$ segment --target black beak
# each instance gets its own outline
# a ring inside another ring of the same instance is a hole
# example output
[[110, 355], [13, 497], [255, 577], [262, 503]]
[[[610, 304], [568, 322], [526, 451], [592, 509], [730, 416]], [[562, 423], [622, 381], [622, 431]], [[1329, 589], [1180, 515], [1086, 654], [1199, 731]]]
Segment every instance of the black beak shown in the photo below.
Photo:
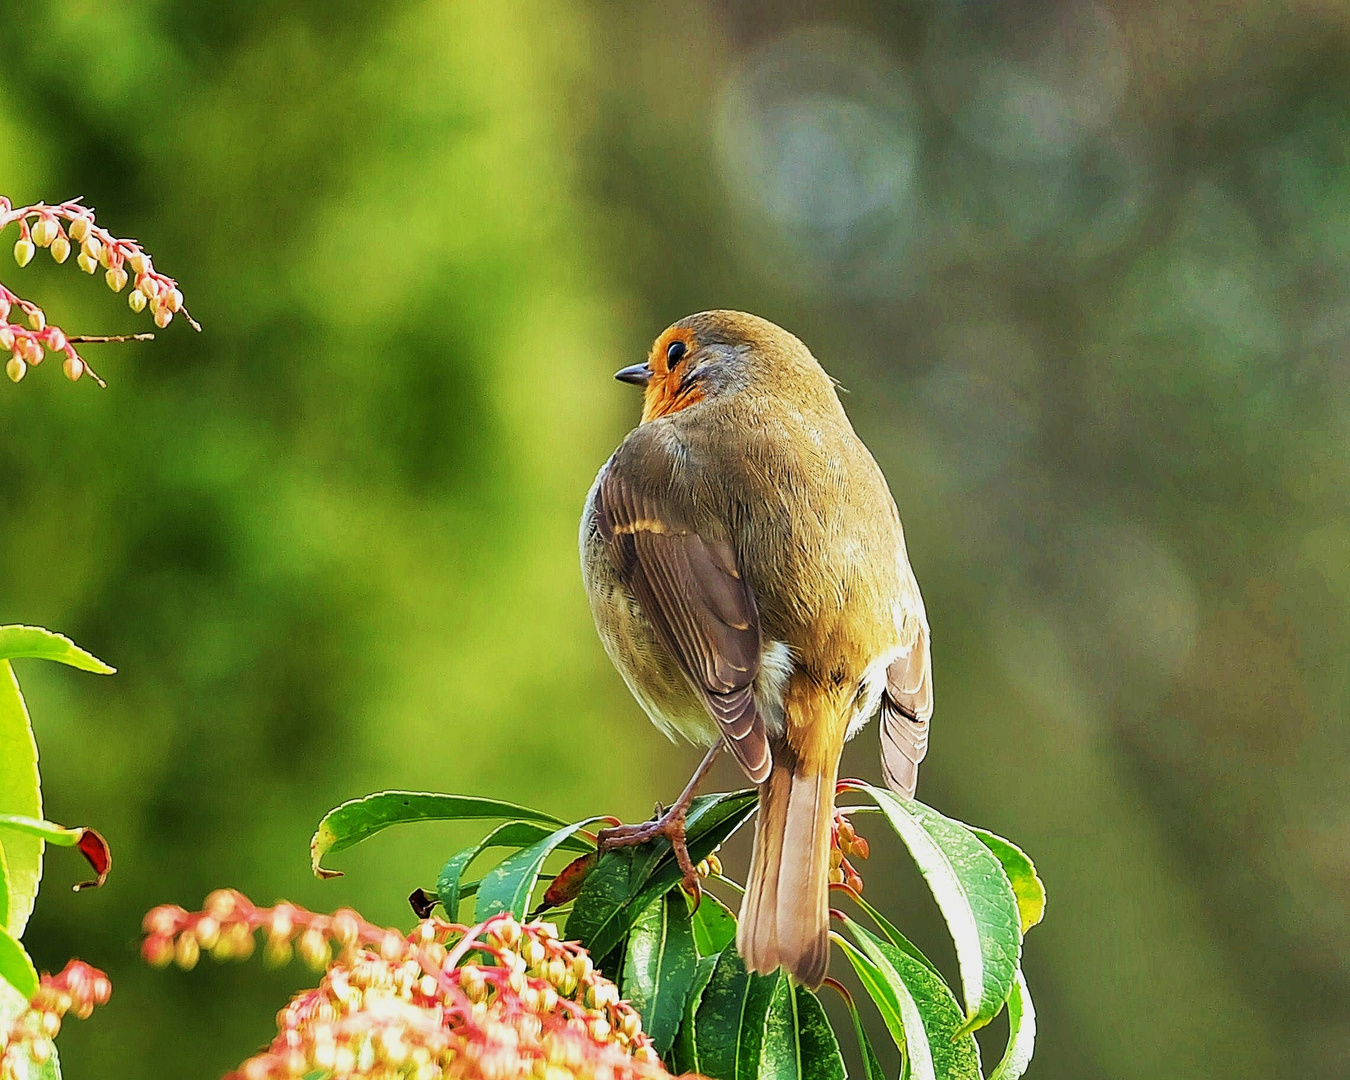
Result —
[[652, 376], [652, 371], [646, 362], [626, 367], [615, 373], [615, 378], [619, 381], [643, 387], [647, 386]]

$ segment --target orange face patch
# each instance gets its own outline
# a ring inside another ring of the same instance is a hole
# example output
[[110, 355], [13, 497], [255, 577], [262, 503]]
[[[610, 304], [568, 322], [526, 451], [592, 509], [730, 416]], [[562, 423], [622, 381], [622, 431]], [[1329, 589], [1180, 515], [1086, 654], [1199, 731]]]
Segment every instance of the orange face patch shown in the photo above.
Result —
[[695, 348], [692, 331], [684, 328], [671, 328], [662, 334], [653, 345], [648, 362], [652, 375], [645, 392], [642, 419], [644, 423], [657, 418], [675, 413], [704, 398], [704, 390], [695, 383], [684, 381], [685, 365], [688, 361], [682, 358], [671, 366], [668, 361], [668, 351], [674, 342], [684, 342], [687, 357]]

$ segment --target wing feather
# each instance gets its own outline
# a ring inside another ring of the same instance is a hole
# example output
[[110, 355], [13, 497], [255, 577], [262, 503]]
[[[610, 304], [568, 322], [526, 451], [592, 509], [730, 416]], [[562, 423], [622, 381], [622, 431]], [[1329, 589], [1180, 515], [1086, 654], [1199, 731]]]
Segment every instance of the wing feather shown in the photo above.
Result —
[[892, 662], [887, 673], [887, 687], [882, 698], [881, 721], [882, 764], [886, 783], [894, 791], [907, 798], [914, 797], [919, 766], [927, 752], [933, 703], [929, 632], [925, 621], [919, 620], [917, 637], [912, 646]]
[[632, 591], [644, 614], [668, 647], [725, 738], [725, 742], [751, 780], [759, 784], [767, 777], [772, 764], [765, 725], [754, 696], [754, 683], [759, 673], [762, 637], [756, 601], [737, 568], [730, 542], [702, 537], [659, 499], [641, 491], [611, 467], [601, 480], [597, 500], [598, 524], [616, 567]]

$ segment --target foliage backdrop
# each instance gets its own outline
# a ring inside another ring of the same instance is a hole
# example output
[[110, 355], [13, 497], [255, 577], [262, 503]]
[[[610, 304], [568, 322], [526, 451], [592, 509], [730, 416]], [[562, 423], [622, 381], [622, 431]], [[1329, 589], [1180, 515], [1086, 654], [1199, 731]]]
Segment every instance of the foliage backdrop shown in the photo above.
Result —
[[[425, 834], [382, 837], [328, 885], [309, 878], [304, 841], [324, 809], [376, 787], [430, 787], [525, 800], [569, 818], [606, 810], [636, 817], [677, 790], [691, 761], [645, 725], [593, 638], [576, 570], [575, 522], [590, 476], [638, 413], [632, 393], [609, 380], [670, 320], [705, 306], [743, 306], [795, 329], [850, 390], [846, 406], [892, 480], [934, 623], [939, 712], [922, 798], [1020, 841], [1051, 885], [1051, 915], [1025, 961], [1041, 1015], [1037, 1077], [1334, 1076], [1350, 1065], [1350, 812], [1343, 794], [1350, 695], [1350, 376], [1350, 16], [1326, 3], [845, 3], [828, 12], [777, 2], [222, 3], [15, 0], [0, 23], [0, 189], [17, 201], [84, 195], [108, 226], [146, 242], [207, 329], [90, 354], [111, 387], [71, 386], [46, 367], [0, 394], [0, 620], [60, 628], [120, 669], [109, 682], [31, 666], [20, 672], [38, 727], [51, 817], [99, 825], [117, 854], [113, 880], [97, 894], [45, 890], [28, 941], [49, 968], [76, 954], [109, 970], [112, 1005], [62, 1037], [68, 1075], [214, 1077], [262, 1040], [283, 997], [305, 974], [230, 967], [185, 974], [145, 972], [135, 955], [139, 913], [162, 900], [194, 905], [216, 885], [407, 922], [400, 896], [436, 875]], [[72, 333], [132, 329], [132, 317], [106, 292], [39, 261], [4, 274]], [[907, 911], [937, 955], [942, 933], [917, 881], [872, 865], [867, 890]], [[874, 734], [854, 746], [851, 769], [875, 777]], [[61, 859], [48, 866], [55, 885], [81, 872]]]

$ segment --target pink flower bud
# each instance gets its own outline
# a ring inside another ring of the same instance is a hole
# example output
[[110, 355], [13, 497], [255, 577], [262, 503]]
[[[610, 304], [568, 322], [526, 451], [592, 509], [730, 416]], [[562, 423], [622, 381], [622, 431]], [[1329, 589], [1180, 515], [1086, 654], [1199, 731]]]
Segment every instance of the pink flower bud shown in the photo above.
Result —
[[174, 288], [169, 291], [165, 300], [165, 305], [171, 311], [176, 313], [182, 309], [183, 300], [183, 296], [180, 290]]
[[0, 327], [0, 350], [9, 351], [13, 349], [15, 339], [13, 331], [8, 325]]
[[165, 307], [156, 307], [153, 318], [158, 327], [164, 328], [168, 326], [172, 320], [174, 313]]
[[46, 346], [48, 350], [53, 352], [64, 351], [66, 344], [66, 339], [64, 333], [57, 327], [49, 327], [45, 335]]

